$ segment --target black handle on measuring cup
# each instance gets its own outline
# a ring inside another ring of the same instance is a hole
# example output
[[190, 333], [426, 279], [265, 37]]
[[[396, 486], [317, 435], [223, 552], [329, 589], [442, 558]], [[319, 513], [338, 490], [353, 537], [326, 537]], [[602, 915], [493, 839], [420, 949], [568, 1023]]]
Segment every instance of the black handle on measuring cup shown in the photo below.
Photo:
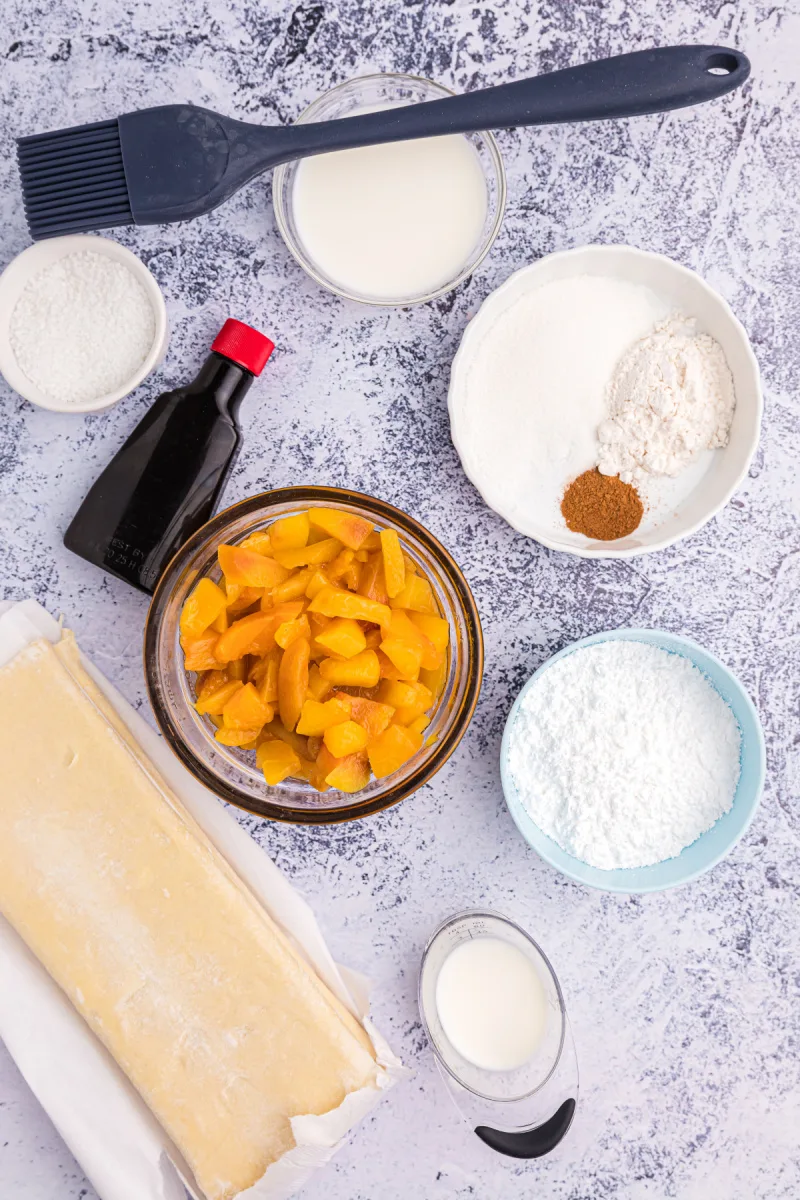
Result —
[[572, 1098], [566, 1100], [549, 1120], [532, 1129], [519, 1132], [509, 1132], [496, 1130], [486, 1126], [480, 1126], [475, 1129], [476, 1135], [492, 1149], [505, 1155], [519, 1159], [531, 1159], [541, 1157], [551, 1152], [562, 1140], [570, 1128], [576, 1109], [576, 1100]]

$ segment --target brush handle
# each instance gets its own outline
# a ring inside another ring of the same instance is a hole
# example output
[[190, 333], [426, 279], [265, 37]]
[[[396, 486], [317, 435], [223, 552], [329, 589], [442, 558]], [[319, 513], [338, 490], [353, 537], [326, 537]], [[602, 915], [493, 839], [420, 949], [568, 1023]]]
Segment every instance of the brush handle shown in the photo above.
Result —
[[[134, 223], [147, 224], [190, 219], [211, 211], [254, 177], [287, 161], [331, 151], [440, 135], [513, 127], [625, 117], [665, 111], [719, 97], [743, 83], [751, 70], [747, 58], [738, 51], [712, 46], [681, 46], [636, 52], [458, 96], [330, 121], [281, 127], [255, 125], [230, 119], [200, 107], [171, 105], [121, 115], [118, 120], [126, 193]], [[47, 233], [64, 231], [50, 223]], [[96, 218], [94, 222], [78, 228], [97, 228]], [[57, 154], [61, 134], [54, 135]]]
[[625, 54], [494, 87], [444, 99], [336, 120], [269, 131], [272, 144], [283, 153], [269, 165], [324, 152], [408, 139], [513, 127], [612, 119], [663, 112], [717, 98], [736, 88], [747, 78], [751, 64], [741, 52], [717, 46], [675, 46]]

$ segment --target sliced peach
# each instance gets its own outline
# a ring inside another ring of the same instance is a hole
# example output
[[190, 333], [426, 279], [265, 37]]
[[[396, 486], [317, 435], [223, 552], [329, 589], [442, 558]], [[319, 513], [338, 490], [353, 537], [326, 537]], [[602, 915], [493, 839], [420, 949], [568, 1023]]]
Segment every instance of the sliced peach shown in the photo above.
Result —
[[290, 621], [299, 616], [303, 608], [303, 602], [298, 600], [284, 602], [265, 612], [256, 612], [240, 619], [232, 624], [227, 632], [219, 636], [217, 647], [217, 654], [221, 661], [229, 661], [247, 654], [264, 655], [275, 647], [275, 632], [285, 622]]
[[256, 687], [262, 701], [266, 704], [276, 704], [278, 697], [278, 676], [282, 651], [276, 646], [263, 657], [257, 660], [255, 667], [250, 671], [250, 679]]
[[278, 688], [279, 696], [278, 700], [281, 722], [288, 731], [294, 730], [301, 712], [308, 686], [310, 649], [309, 641], [303, 638], [299, 638], [290, 644], [284, 652], [280, 666]]
[[316, 762], [303, 759], [299, 759], [299, 765], [295, 773], [295, 777], [301, 779], [311, 782]]
[[308, 514], [311, 523], [340, 541], [344, 545], [353, 550], [358, 550], [373, 530], [372, 524], [357, 515], [341, 510], [330, 508], [311, 508]]
[[331, 585], [331, 580], [324, 570], [320, 567], [313, 568], [313, 574], [309, 580], [305, 590], [305, 596], [312, 600], [322, 589]]
[[359, 588], [361, 575], [361, 564], [354, 561], [347, 569], [342, 577], [342, 581], [349, 591], [357, 592]]
[[310, 641], [311, 633], [308, 618], [302, 613], [300, 616], [280, 624], [275, 633], [275, 643], [284, 650], [300, 637]]
[[263, 598], [264, 588], [246, 587], [238, 584], [234, 585], [226, 584], [226, 589], [228, 596], [228, 611], [229, 617], [242, 613], [251, 608]]
[[[441, 664], [443, 654], [416, 623], [411, 620], [409, 615], [405, 610], [394, 609], [392, 613], [392, 620], [390, 628], [391, 637], [396, 637], [416, 646], [420, 652], [420, 666], [429, 669], [434, 669]], [[418, 615], [429, 616], [429, 614], [414, 614]], [[429, 618], [435, 621], [439, 618]]]
[[310, 526], [308, 514], [304, 512], [279, 519], [272, 524], [269, 531], [272, 550], [274, 554], [281, 551], [298, 549], [303, 547], [307, 544], [310, 530]]
[[369, 744], [368, 749], [369, 763], [376, 778], [384, 778], [396, 771], [416, 753], [421, 744], [421, 738], [412, 734], [401, 726], [392, 723], [387, 729]]
[[228, 679], [244, 682], [247, 676], [247, 663], [244, 657], [229, 662], [225, 669], [226, 675]]
[[343, 696], [339, 698], [333, 698], [325, 702], [320, 702], [309, 698], [304, 701], [300, 717], [297, 726], [297, 733], [311, 737], [320, 737], [332, 726], [349, 721], [351, 709], [349, 697]]
[[238, 546], [222, 544], [218, 548], [219, 563], [224, 575], [229, 582], [249, 587], [261, 588], [274, 587], [283, 582], [288, 576], [288, 570], [273, 558], [269, 558], [252, 550]]
[[391, 608], [405, 609], [438, 615], [438, 610], [431, 586], [426, 579], [419, 575], [412, 575], [407, 577], [404, 587], [391, 601]]
[[274, 717], [274, 708], [263, 701], [253, 683], [248, 682], [239, 688], [224, 707], [223, 712], [224, 726], [233, 729], [253, 729], [257, 732]]
[[325, 780], [327, 785], [339, 791], [353, 793], [363, 790], [368, 784], [370, 780], [370, 766], [365, 751], [339, 760], [335, 768], [328, 773]]
[[309, 736], [307, 739], [309, 757], [313, 762], [318, 757], [320, 749], [324, 745], [322, 736]]
[[294, 569], [311, 565], [319, 565], [328, 563], [337, 557], [342, 548], [341, 542], [336, 539], [330, 538], [295, 549], [277, 552], [276, 558], [278, 562], [288, 569]]
[[390, 705], [375, 701], [359, 696], [349, 696], [340, 692], [335, 694], [335, 699], [346, 697], [350, 704], [350, 712], [352, 719], [365, 729], [370, 739], [374, 739], [387, 728], [395, 713], [395, 709]]
[[370, 622], [388, 629], [391, 621], [391, 611], [386, 605], [375, 602], [361, 595], [333, 587], [325, 587], [317, 594], [309, 605], [309, 611], [332, 617], [345, 617]]
[[228, 629], [230, 622], [229, 613], [227, 608], [224, 608], [217, 618], [211, 625], [211, 629], [218, 633], [223, 633]]
[[386, 588], [389, 598], [396, 597], [404, 587], [406, 574], [403, 555], [396, 529], [383, 529], [380, 534]]
[[355, 551], [345, 547], [327, 567], [327, 572], [332, 582], [338, 583], [353, 562], [355, 557]]
[[246, 654], [264, 654], [274, 646], [274, 633], [277, 626], [273, 614], [257, 612], [241, 618], [232, 623], [226, 632], [218, 636], [215, 651], [218, 662], [228, 662], [241, 658]]
[[415, 671], [408, 673], [402, 671], [379, 649], [377, 652], [378, 656], [380, 675], [381, 679], [414, 682], [417, 680], [419, 672]]
[[402, 725], [407, 725], [428, 710], [434, 704], [434, 697], [428, 688], [422, 684], [385, 680], [381, 685], [379, 692], [379, 698], [381, 702], [392, 705], [396, 710], [394, 720]]
[[219, 667], [219, 661], [216, 657], [215, 651], [220, 637], [215, 631], [207, 631], [196, 638], [181, 638], [181, 643], [185, 656], [184, 666], [187, 671], [192, 672], [211, 670]]
[[255, 531], [238, 544], [240, 548], [251, 550], [264, 556], [272, 557], [272, 549], [269, 529]]
[[195, 682], [195, 690], [196, 700], [200, 701], [209, 695], [229, 681], [229, 677], [224, 669], [215, 668], [198, 675]]
[[305, 596], [307, 586], [316, 571], [313, 565], [299, 570], [288, 578], [285, 582], [272, 589], [265, 591], [261, 604], [262, 609], [266, 609], [280, 603]]
[[281, 741], [271, 739], [259, 743], [256, 752], [256, 763], [263, 772], [268, 785], [275, 786], [288, 777], [298, 773], [301, 765], [301, 759], [292, 747]]
[[366, 649], [366, 637], [360, 625], [354, 620], [350, 618], [333, 618], [325, 629], [315, 634], [315, 641], [329, 652], [344, 658], [350, 658]]
[[408, 614], [409, 619], [443, 655], [448, 646], [450, 635], [449, 623], [442, 617], [422, 612], [414, 612]]
[[410, 677], [414, 675], [418, 675], [421, 664], [421, 651], [419, 647], [400, 638], [391, 636], [382, 640], [380, 649], [404, 677]]
[[[341, 791], [350, 793], [360, 791], [370, 782], [370, 767], [366, 753], [362, 751], [339, 759], [332, 755], [324, 744], [319, 752], [316, 763], [315, 777], [323, 782], [324, 787], [329, 786]], [[314, 786], [320, 786], [313, 780]]]
[[329, 658], [324, 659], [320, 665], [320, 673], [322, 677], [330, 682], [339, 686], [374, 687], [380, 679], [380, 668], [376, 651], [365, 650], [359, 654], [343, 661], [339, 661]]
[[198, 637], [207, 630], [227, 607], [227, 595], [218, 585], [208, 578], [203, 578], [198, 583], [184, 604], [180, 618], [180, 634], [190, 637]]
[[308, 740], [305, 736], [298, 735], [294, 730], [287, 730], [277, 716], [262, 732], [260, 740], [266, 740], [275, 739], [283, 742], [292, 748], [295, 753], [302, 759], [309, 759]]
[[410, 732], [422, 735], [425, 730], [430, 725], [431, 717], [425, 714], [422, 714], [410, 722], [407, 727]]
[[243, 686], [240, 681], [230, 681], [226, 679], [198, 698], [194, 708], [201, 715], [222, 715], [225, 706]]
[[[352, 720], [347, 720], [343, 722], [335, 724], [325, 730], [323, 737], [324, 744], [335, 757], [344, 758], [365, 749], [369, 740], [367, 732], [361, 725]], [[335, 703], [333, 700], [327, 703]]]
[[368, 560], [362, 567], [359, 581], [358, 592], [367, 598], [382, 604], [388, 604], [388, 594], [386, 586], [382, 554], [378, 553], [369, 556]]
[[236, 747], [244, 749], [255, 749], [260, 729], [249, 729], [231, 728], [223, 726], [215, 732], [215, 738], [220, 744], [230, 747]]
[[435, 698], [438, 698], [442, 691], [447, 680], [449, 672], [448, 666], [446, 658], [443, 658], [441, 665], [437, 668], [433, 670], [420, 669], [419, 682], [425, 685], [430, 691]]
[[281, 602], [268, 611], [279, 624], [299, 617], [304, 612], [305, 601], [299, 598]]
[[308, 694], [309, 698], [322, 702], [328, 697], [333, 689], [333, 685], [327, 680], [323, 679], [320, 673], [319, 667], [316, 663], [310, 667], [309, 673]]

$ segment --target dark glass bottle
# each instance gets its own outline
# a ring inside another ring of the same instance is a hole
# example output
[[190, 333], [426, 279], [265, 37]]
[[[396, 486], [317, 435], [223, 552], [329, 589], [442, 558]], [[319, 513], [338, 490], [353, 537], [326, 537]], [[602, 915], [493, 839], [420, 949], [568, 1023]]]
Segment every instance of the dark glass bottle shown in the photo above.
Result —
[[211, 352], [195, 379], [188, 385], [160, 396], [92, 487], [65, 534], [64, 543], [72, 551], [110, 573], [148, 592], [152, 592], [164, 567], [181, 546], [212, 515], [239, 449], [241, 436], [237, 420], [238, 407], [254, 379], [260, 374], [274, 347], [270, 339], [240, 321], [228, 320], [212, 345]]

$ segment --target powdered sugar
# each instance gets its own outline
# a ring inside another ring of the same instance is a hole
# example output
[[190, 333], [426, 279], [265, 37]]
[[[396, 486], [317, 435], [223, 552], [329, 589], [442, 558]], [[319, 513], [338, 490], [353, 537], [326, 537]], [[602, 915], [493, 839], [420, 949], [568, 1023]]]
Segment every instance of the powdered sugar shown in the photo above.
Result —
[[641, 867], [675, 856], [730, 809], [739, 777], [741, 734], [733, 712], [698, 668], [685, 657], [636, 641], [614, 640], [579, 649], [548, 666], [523, 699], [513, 728], [509, 752], [509, 771], [522, 803], [539, 828], [567, 852], [590, 865], [604, 869]]
[[136, 374], [154, 343], [156, 318], [146, 292], [136, 277], [123, 263], [93, 251], [78, 251], [55, 261], [37, 273], [26, 286], [14, 308], [10, 321], [10, 343], [20, 368], [36, 386], [53, 399], [66, 405], [87, 403], [118, 390]]
[[632, 346], [618, 363], [606, 392], [608, 416], [598, 427], [598, 468], [604, 475], [619, 475], [624, 482], [637, 483], [648, 475], [676, 476], [704, 450], [726, 446], [735, 404], [734, 382], [721, 345], [708, 335], [697, 333], [694, 319], [675, 313]]

